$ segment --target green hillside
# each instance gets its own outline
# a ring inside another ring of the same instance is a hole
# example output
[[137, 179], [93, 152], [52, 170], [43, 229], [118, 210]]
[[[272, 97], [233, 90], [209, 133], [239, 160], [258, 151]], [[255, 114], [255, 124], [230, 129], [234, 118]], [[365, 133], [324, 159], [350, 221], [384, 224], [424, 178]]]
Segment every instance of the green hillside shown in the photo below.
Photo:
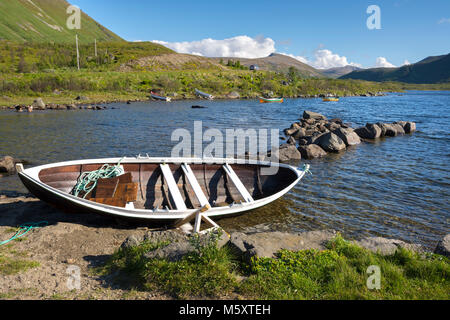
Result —
[[80, 43], [93, 43], [95, 38], [98, 42], [105, 41], [124, 41], [120, 37], [115, 34], [101, 25], [84, 13], [81, 14], [81, 28], [77, 30], [69, 30], [66, 23], [70, 15], [65, 12], [70, 5], [66, 0], [0, 0], [0, 40], [8, 40], [24, 42], [43, 42], [66, 43], [74, 42], [75, 34], [78, 34]]
[[354, 71], [341, 77], [340, 79], [358, 79], [370, 81], [394, 81], [419, 84], [443, 83], [450, 82], [450, 54], [438, 56], [429, 57], [413, 64], [407, 65], [397, 68], [376, 68]]

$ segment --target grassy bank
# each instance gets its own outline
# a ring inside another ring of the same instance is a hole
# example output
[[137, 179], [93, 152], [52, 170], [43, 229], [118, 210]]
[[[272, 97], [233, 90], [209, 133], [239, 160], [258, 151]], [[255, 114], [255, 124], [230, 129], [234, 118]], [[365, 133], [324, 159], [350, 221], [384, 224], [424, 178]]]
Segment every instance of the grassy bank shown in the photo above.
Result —
[[[196, 251], [175, 262], [171, 262], [163, 259], [148, 259], [143, 255], [150, 250], [154, 250], [165, 243], [147, 243], [127, 249], [120, 249], [112, 256], [107, 264], [97, 270], [99, 274], [107, 275], [115, 272], [117, 281], [124, 277], [134, 279], [137, 290], [158, 290], [179, 299], [200, 298], [284, 299], [450, 299], [450, 264], [448, 258], [432, 254], [419, 254], [402, 249], [391, 255], [385, 256], [371, 252], [337, 236], [324, 251], [308, 250], [296, 252], [280, 251], [277, 258], [260, 258], [248, 263], [242, 261], [227, 247], [217, 248], [213, 242], [206, 246], [198, 247]], [[381, 273], [381, 286], [380, 290], [367, 288], [367, 268], [372, 265], [379, 266]]]
[[207, 70], [185, 71], [150, 72], [120, 72], [114, 71], [96, 72], [84, 71], [63, 71], [43, 73], [0, 74], [0, 105], [9, 106], [20, 104], [29, 104], [37, 97], [45, 98], [45, 103], [72, 103], [77, 96], [81, 95], [89, 98], [85, 103], [120, 100], [139, 99], [147, 99], [150, 90], [155, 90], [164, 95], [176, 96], [173, 99], [187, 99], [195, 97], [194, 92], [196, 88], [214, 95], [219, 98], [225, 98], [233, 91], [238, 92], [243, 98], [255, 98], [263, 94], [271, 93], [275, 96], [291, 97], [304, 96], [311, 96], [330, 93], [342, 96], [360, 95], [370, 92], [403, 91], [399, 84], [391, 83], [382, 84], [356, 80], [314, 79], [292, 79], [288, 75], [262, 71], [256, 72], [241, 70], [231, 70], [215, 71]]

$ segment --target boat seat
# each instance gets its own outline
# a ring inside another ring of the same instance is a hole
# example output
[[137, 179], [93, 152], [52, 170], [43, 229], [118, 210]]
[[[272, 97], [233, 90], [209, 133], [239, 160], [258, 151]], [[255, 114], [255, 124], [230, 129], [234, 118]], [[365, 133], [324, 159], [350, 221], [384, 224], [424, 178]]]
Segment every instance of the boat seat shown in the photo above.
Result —
[[245, 202], [249, 203], [254, 201], [253, 197], [250, 194], [242, 182], [236, 174], [231, 166], [227, 163], [226, 162], [223, 166], [224, 171], [228, 174], [227, 175], [231, 180], [243, 198]]
[[131, 172], [123, 175], [111, 178], [103, 179], [99, 179], [96, 187], [92, 193], [92, 197], [88, 199], [90, 200], [99, 203], [110, 205], [112, 206], [125, 207], [127, 203], [136, 201], [138, 192], [138, 183], [133, 183], [131, 177]]
[[206, 205], [210, 206], [209, 202], [206, 196], [200, 186], [197, 179], [194, 174], [190, 166], [185, 163], [184, 162], [181, 166], [185, 176], [189, 182], [190, 185], [201, 207], [206, 206]]
[[160, 167], [164, 177], [164, 179], [167, 184], [168, 189], [169, 193], [175, 204], [176, 208], [176, 210], [187, 210], [187, 208], [174, 177], [169, 165], [167, 164], [160, 164]]

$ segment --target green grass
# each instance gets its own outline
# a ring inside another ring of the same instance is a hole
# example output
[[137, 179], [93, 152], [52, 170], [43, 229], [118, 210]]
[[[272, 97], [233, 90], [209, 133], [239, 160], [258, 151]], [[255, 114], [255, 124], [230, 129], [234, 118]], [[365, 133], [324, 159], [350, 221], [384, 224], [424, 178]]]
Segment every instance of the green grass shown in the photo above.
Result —
[[40, 264], [37, 262], [23, 259], [19, 259], [15, 257], [11, 257], [3, 255], [0, 255], [0, 275], [11, 275], [26, 271], [29, 269], [39, 267]]
[[69, 30], [66, 24], [69, 14], [65, 13], [70, 3], [64, 0], [15, 0], [13, 1], [0, 1], [0, 11], [8, 14], [0, 14], [0, 39], [5, 39], [19, 41], [31, 41], [65, 43], [74, 41], [75, 34], [79, 34], [80, 42], [82, 43], [93, 42], [95, 38], [98, 41], [119, 41], [124, 40], [104, 27], [82, 12], [81, 17], [81, 28], [77, 30]]
[[[441, 299], [449, 300], [450, 296], [450, 264], [448, 258], [431, 254], [418, 254], [402, 249], [392, 255], [384, 256], [373, 253], [338, 236], [328, 244], [328, 249], [323, 251], [309, 250], [294, 252], [283, 250], [278, 253], [276, 258], [260, 258], [248, 263], [241, 262], [227, 247], [217, 248], [212, 240], [207, 246], [199, 246], [197, 250], [177, 261], [168, 261], [164, 259], [146, 259], [144, 253], [165, 244], [154, 244], [148, 243], [129, 249], [120, 249], [113, 255], [108, 263], [100, 269], [103, 274], [115, 272], [124, 273], [141, 283], [140, 290], [157, 290], [179, 299], [200, 298], [219, 298], [237, 296], [247, 299]], [[372, 265], [379, 266], [381, 271], [381, 290], [369, 289], [366, 284], [368, 279], [367, 268]]]

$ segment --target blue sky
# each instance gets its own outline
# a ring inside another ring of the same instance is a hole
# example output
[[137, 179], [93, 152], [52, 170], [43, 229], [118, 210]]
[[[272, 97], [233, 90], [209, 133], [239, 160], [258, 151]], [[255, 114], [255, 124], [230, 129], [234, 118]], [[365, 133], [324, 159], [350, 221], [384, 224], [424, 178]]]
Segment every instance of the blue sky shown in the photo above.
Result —
[[[248, 0], [206, 1], [202, 0], [182, 1], [174, 0], [158, 1], [136, 0], [69, 0], [93, 18], [123, 38], [130, 41], [143, 40], [149, 41], [158, 40], [168, 46], [185, 52], [206, 55], [221, 52], [260, 55], [273, 51], [292, 55], [316, 67], [351, 64], [367, 67], [375, 66], [378, 58], [379, 64], [400, 66], [406, 61], [413, 63], [431, 55], [450, 53], [450, 0], [421, 0], [361, 1], [357, 0], [329, 1], [314, 1], [288, 0], [284, 1]], [[368, 30], [366, 22], [370, 15], [366, 11], [369, 5], [377, 5], [380, 9], [381, 29]], [[228, 41], [210, 42], [200, 41], [209, 38], [215, 40], [233, 39]]]

